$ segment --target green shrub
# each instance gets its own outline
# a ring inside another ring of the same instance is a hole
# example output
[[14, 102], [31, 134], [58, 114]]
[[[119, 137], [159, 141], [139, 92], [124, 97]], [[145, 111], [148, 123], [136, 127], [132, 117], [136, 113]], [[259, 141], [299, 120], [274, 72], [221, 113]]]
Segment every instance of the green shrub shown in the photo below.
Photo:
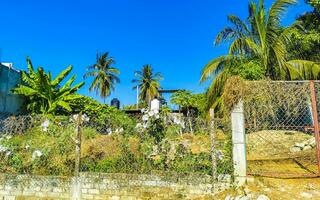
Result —
[[99, 102], [87, 96], [83, 96], [83, 98], [75, 100], [73, 103], [73, 113], [80, 113], [80, 112], [84, 113], [88, 116], [90, 120], [87, 125], [98, 130], [99, 132], [104, 134], [108, 134], [116, 132], [120, 132], [125, 135], [133, 135], [135, 132], [135, 120], [127, 115], [122, 111], [114, 107], [99, 103]]

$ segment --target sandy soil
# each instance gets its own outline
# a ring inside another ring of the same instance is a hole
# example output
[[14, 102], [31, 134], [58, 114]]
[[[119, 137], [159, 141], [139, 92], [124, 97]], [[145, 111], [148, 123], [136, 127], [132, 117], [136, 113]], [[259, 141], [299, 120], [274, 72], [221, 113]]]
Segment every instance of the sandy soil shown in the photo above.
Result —
[[254, 182], [248, 182], [248, 184], [244, 187], [236, 189], [234, 188], [223, 192], [215, 196], [214, 199], [224, 199], [228, 196], [234, 197], [243, 195], [248, 195], [253, 197], [249, 199], [256, 199], [258, 196], [263, 194], [267, 196], [272, 200], [302, 200], [306, 199], [319, 200], [320, 198], [320, 178], [296, 179], [286, 179], [264, 178], [254, 178]]

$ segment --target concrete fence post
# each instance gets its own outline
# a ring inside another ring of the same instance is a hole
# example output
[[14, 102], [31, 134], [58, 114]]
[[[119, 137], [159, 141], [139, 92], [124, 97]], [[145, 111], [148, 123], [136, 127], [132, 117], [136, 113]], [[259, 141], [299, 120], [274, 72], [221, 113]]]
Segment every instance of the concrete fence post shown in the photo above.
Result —
[[246, 154], [245, 133], [245, 127], [243, 103], [241, 99], [236, 106], [234, 108], [231, 114], [232, 132], [233, 155], [234, 175], [236, 184], [240, 186], [244, 184], [245, 185], [247, 172], [246, 171], [247, 166], [246, 161]]
[[217, 167], [216, 150], [216, 137], [214, 115], [214, 109], [210, 109], [209, 113], [210, 115], [210, 134], [211, 146], [211, 150], [212, 168], [212, 176], [214, 183], [216, 182], [218, 178], [217, 173]]
[[76, 153], [75, 163], [74, 176], [72, 179], [72, 185], [71, 192], [72, 200], [80, 200], [81, 198], [81, 187], [80, 170], [81, 152], [81, 132], [82, 116], [82, 112], [80, 112], [77, 117], [75, 124], [75, 137], [76, 135], [75, 142], [76, 148], [75, 155]]

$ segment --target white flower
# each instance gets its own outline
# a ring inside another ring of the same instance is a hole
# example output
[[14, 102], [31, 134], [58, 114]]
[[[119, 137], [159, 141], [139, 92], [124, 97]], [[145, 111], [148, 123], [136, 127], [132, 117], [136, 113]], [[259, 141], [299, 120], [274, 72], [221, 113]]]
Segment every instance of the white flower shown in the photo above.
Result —
[[155, 114], [153, 110], [152, 110], [148, 112], [148, 115], [151, 117]]
[[148, 128], [148, 124], [146, 123], [144, 124], [143, 125], [144, 130], [145, 129]]
[[222, 160], [224, 157], [223, 153], [219, 150], [216, 150], [216, 157], [220, 160]]
[[27, 150], [31, 147], [27, 144], [25, 147], [26, 150], [27, 148]]
[[117, 128], [115, 131], [115, 133], [119, 133], [123, 132], [123, 128], [121, 127], [122, 128]]
[[108, 135], [111, 135], [112, 134], [112, 130], [113, 129], [109, 128], [106, 130]]
[[32, 155], [32, 160], [35, 160], [37, 157], [41, 157], [43, 155], [41, 151], [39, 150], [35, 150]]
[[142, 118], [143, 121], [148, 121], [149, 117], [148, 115], [143, 115]]
[[[84, 113], [81, 117], [81, 122], [79, 123], [86, 122], [87, 122], [91, 119], [85, 114]], [[70, 121], [75, 122], [77, 122], [79, 117], [79, 114], [74, 114], [70, 120]]]
[[83, 114], [82, 117], [82, 121], [87, 122], [89, 122], [90, 119], [89, 118], [86, 114]]
[[49, 124], [50, 126], [50, 122], [47, 118], [41, 125], [42, 131], [47, 132], [48, 130]]
[[78, 118], [78, 114], [75, 114], [73, 115], [71, 120], [75, 122], [76, 122]]
[[10, 156], [12, 154], [12, 150], [11, 152], [7, 147], [0, 145], [0, 153], [5, 153], [6, 156]]
[[135, 128], [139, 129], [140, 127], [141, 129], [142, 125], [141, 123], [137, 123]]
[[7, 151], [6, 154], [6, 156], [9, 156], [13, 153], [11, 151]]
[[144, 108], [140, 111], [143, 113], [146, 113], [147, 111], [148, 110]]
[[160, 117], [159, 114], [156, 114], [155, 117], [157, 119], [161, 118]]
[[7, 151], [8, 149], [4, 146], [0, 145], [0, 152], [2, 153]]

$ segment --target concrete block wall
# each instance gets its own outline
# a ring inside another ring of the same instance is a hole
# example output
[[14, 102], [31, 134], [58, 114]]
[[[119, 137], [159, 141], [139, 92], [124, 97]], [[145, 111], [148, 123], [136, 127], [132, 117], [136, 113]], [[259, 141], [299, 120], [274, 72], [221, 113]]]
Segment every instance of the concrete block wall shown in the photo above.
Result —
[[[74, 178], [49, 176], [34, 176], [20, 175], [0, 174], [0, 199], [24, 200], [41, 199], [72, 199], [76, 196], [84, 200], [99, 199], [111, 199], [113, 200], [128, 199], [136, 200], [141, 199], [194, 199], [200, 196], [211, 196], [215, 192], [226, 189], [230, 187], [230, 178], [228, 177], [213, 185], [210, 176], [190, 176], [178, 177], [172, 176], [162, 177], [154, 175], [111, 174], [87, 173], [81, 173], [80, 182], [75, 189]], [[75, 192], [80, 195], [74, 195]]]

